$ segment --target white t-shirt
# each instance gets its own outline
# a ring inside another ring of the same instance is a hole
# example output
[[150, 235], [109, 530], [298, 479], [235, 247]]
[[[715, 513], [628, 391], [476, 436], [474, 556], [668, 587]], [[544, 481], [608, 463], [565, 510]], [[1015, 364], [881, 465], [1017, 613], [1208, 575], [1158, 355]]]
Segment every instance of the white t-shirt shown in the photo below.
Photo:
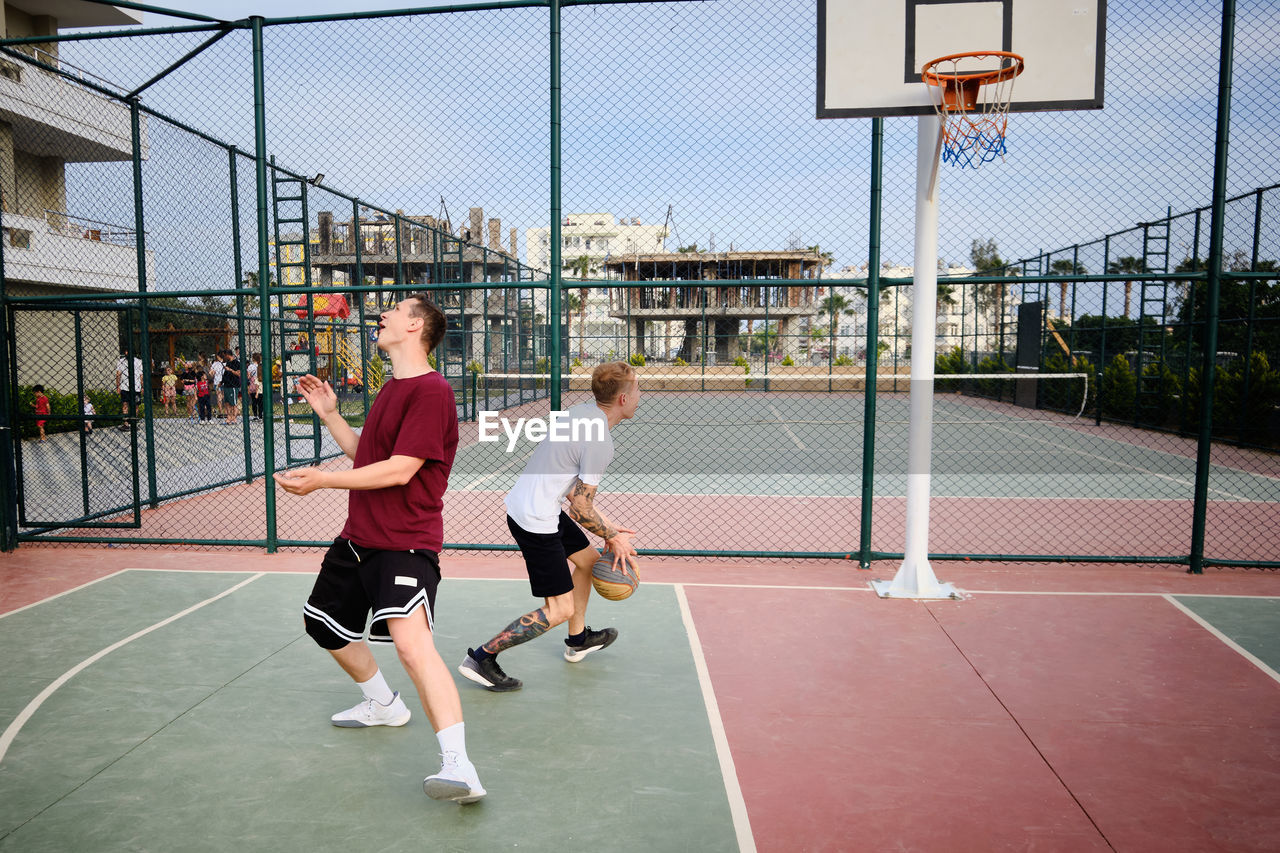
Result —
[[220, 361], [214, 361], [211, 368], [212, 378], [212, 384], [215, 388], [222, 384], [223, 374], [225, 369], [224, 364]]
[[122, 356], [117, 360], [116, 371], [119, 375], [119, 390], [131, 390], [141, 392], [146, 386], [146, 379], [142, 360], [137, 357], [133, 357], [133, 387], [130, 389], [129, 358]]
[[613, 455], [613, 443], [605, 413], [592, 400], [573, 407], [567, 411], [568, 423], [555, 428], [557, 432], [579, 440], [559, 441], [548, 438], [539, 443], [521, 475], [504, 500], [509, 516], [522, 528], [533, 533], [556, 533], [563, 501], [576, 479], [588, 485], [598, 485]]

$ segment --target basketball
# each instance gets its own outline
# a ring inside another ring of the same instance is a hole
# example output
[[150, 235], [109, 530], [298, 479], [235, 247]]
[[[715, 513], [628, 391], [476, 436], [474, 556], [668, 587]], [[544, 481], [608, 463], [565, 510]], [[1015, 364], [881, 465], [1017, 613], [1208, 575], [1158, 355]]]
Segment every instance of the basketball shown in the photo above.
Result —
[[614, 556], [610, 553], [605, 553], [592, 566], [592, 583], [597, 593], [608, 600], [617, 601], [628, 598], [635, 590], [639, 584], [637, 563], [634, 557], [624, 560], [621, 571], [614, 568]]

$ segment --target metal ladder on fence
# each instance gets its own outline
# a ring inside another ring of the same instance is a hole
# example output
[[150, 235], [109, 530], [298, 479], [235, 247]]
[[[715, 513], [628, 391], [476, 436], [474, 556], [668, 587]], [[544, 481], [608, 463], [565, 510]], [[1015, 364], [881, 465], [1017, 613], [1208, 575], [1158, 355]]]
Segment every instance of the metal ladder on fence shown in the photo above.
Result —
[[[313, 414], [307, 419], [289, 417], [290, 389], [300, 376], [317, 371], [316, 336], [312, 299], [307, 299], [308, 315], [302, 325], [290, 324], [286, 319], [291, 309], [283, 303], [285, 297], [279, 297], [280, 397], [284, 414], [285, 457], [286, 465], [319, 461], [321, 442], [320, 420]], [[273, 235], [275, 242], [276, 267], [281, 286], [300, 280], [305, 295], [312, 296], [307, 193], [307, 182], [300, 178], [282, 176], [272, 168]], [[305, 350], [295, 350], [289, 338], [291, 325], [295, 334], [305, 332]], [[289, 276], [290, 270], [298, 270], [301, 276]]]
[[[1169, 297], [1169, 282], [1165, 280], [1155, 281], [1143, 280], [1140, 287], [1137, 344], [1135, 418], [1136, 422], [1159, 424], [1165, 415], [1160, 410], [1160, 402], [1164, 388], [1164, 376], [1168, 369], [1166, 365], [1166, 325], [1168, 321]], [[1171, 214], [1170, 208], [1165, 219], [1143, 224], [1143, 268], [1148, 273], [1168, 273]]]

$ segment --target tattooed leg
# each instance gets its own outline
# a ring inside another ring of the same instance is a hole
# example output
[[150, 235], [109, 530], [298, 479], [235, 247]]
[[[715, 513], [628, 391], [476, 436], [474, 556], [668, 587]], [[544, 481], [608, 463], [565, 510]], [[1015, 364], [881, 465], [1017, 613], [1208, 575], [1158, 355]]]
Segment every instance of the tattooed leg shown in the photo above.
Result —
[[509, 625], [492, 639], [483, 645], [482, 649], [490, 654], [495, 655], [504, 650], [526, 642], [540, 636], [551, 628], [551, 623], [542, 607], [535, 611], [524, 615]]

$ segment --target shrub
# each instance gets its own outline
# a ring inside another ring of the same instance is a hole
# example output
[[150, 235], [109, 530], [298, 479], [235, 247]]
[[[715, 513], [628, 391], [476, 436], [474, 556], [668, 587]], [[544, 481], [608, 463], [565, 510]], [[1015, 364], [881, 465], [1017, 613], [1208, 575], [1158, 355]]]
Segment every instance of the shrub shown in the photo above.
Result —
[[786, 355], [781, 362], [781, 366], [794, 366], [795, 364], [794, 359], [790, 355]]
[[584, 365], [580, 358], [575, 357], [571, 363], [571, 367], [580, 367]]
[[835, 366], [851, 366], [855, 363], [850, 356], [841, 354], [834, 361]]
[[960, 346], [955, 346], [935, 359], [935, 374], [956, 374], [967, 373], [968, 365]]
[[1107, 417], [1128, 419], [1132, 416], [1137, 384], [1137, 379], [1124, 354], [1117, 354], [1104, 370], [1099, 391], [1099, 397], [1102, 414]]
[[674, 366], [688, 366], [689, 363], [682, 358], [677, 356], [674, 362]]
[[632, 366], [640, 367], [645, 366], [646, 361], [645, 356], [641, 353], [638, 352], [631, 355], [628, 360]]
[[1077, 356], [1071, 362], [1060, 352], [1046, 356], [1043, 365], [1043, 373], [1082, 373], [1087, 375], [1088, 379], [1050, 381], [1042, 385], [1039, 404], [1046, 408], [1074, 413], [1079, 410], [1082, 393], [1081, 385], [1085, 383], [1087, 392], [1085, 403], [1085, 411], [1092, 411], [1096, 405], [1098, 390], [1095, 379], [1096, 369], [1090, 360]]
[[[1214, 390], [1213, 421], [1213, 435], [1218, 436], [1237, 435], [1241, 440], [1260, 444], [1275, 445], [1277, 438], [1271, 426], [1280, 405], [1280, 370], [1273, 370], [1265, 353], [1256, 352], [1251, 356], [1247, 394], [1244, 381], [1244, 359], [1238, 358], [1215, 371], [1216, 382]], [[1189, 421], [1193, 426], [1198, 423], [1202, 396], [1201, 370], [1193, 368], [1188, 379]]]
[[1154, 391], [1154, 394], [1142, 393], [1138, 395], [1138, 405], [1137, 418], [1140, 423], [1155, 426], [1163, 426], [1171, 422], [1176, 422], [1179, 414], [1179, 404], [1182, 394], [1181, 380], [1169, 367], [1166, 363], [1161, 361], [1148, 364], [1142, 370], [1142, 383], [1137, 387], [1140, 392]]
[[[934, 367], [936, 376], [942, 376], [948, 374], [959, 374], [967, 372], [967, 364], [960, 346], [954, 346], [950, 350], [936, 358]], [[960, 380], [938, 380], [935, 385], [935, 391], [944, 393], [960, 391], [962, 386]]]
[[[44, 393], [49, 400], [50, 414], [41, 418], [46, 420], [45, 429], [46, 435], [64, 432], [75, 432], [79, 430], [80, 420], [64, 420], [59, 417], [75, 417], [83, 415], [83, 405], [74, 394], [64, 394], [46, 385]], [[86, 393], [97, 412], [92, 418], [96, 428], [103, 426], [106, 421], [117, 422], [121, 420], [121, 400], [119, 394], [103, 390], [87, 390]], [[38, 436], [38, 429], [35, 422], [33, 386], [25, 385], [18, 388], [17, 415], [14, 421], [21, 438], [33, 438]], [[141, 417], [142, 409], [140, 404], [138, 411]]]

